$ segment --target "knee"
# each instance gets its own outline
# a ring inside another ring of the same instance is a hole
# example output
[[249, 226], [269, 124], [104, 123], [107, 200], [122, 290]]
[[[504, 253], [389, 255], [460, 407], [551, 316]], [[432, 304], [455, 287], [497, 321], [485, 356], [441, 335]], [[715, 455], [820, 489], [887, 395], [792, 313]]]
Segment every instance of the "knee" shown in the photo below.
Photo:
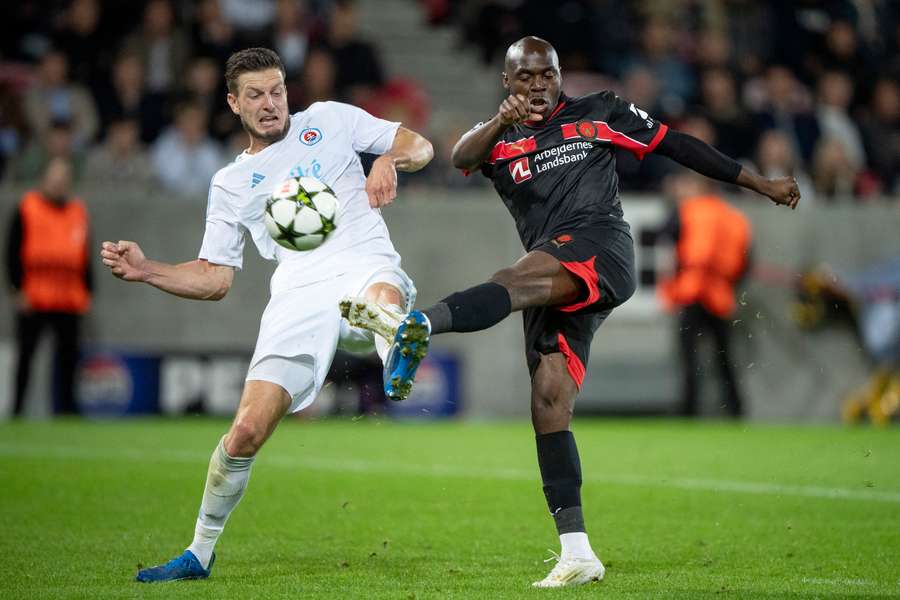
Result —
[[532, 395], [532, 412], [535, 418], [548, 417], [560, 418], [558, 417], [571, 418], [573, 411], [573, 405], [569, 394], [564, 391], [562, 387], [551, 382], [541, 382], [537, 381], [533, 384]]
[[229, 456], [236, 457], [250, 457], [255, 456], [264, 443], [267, 438], [267, 432], [265, 426], [254, 422], [249, 419], [240, 419], [234, 422], [224, 444], [225, 449]]

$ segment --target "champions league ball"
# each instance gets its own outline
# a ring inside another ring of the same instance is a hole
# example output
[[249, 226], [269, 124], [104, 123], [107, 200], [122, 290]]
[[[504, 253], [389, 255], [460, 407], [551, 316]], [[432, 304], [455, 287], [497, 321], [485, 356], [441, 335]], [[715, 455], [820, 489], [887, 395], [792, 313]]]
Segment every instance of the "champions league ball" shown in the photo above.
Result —
[[272, 195], [267, 201], [264, 216], [266, 229], [278, 244], [290, 250], [301, 251], [311, 250], [321, 245], [327, 237], [337, 227], [338, 201], [333, 191], [320, 180], [310, 177], [296, 177], [287, 180], [276, 187]]

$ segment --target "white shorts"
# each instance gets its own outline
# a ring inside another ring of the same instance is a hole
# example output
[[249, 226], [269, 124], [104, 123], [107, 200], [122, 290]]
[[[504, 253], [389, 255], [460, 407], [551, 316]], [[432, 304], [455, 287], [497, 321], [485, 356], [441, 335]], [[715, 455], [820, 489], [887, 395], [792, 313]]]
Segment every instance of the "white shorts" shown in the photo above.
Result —
[[283, 387], [293, 399], [289, 412], [296, 412], [310, 405], [321, 390], [337, 348], [358, 353], [368, 353], [374, 350], [374, 334], [368, 331], [352, 327], [342, 319], [337, 304], [346, 296], [362, 296], [366, 289], [376, 283], [388, 283], [399, 289], [406, 299], [406, 311], [410, 311], [415, 301], [416, 290], [412, 281], [399, 266], [387, 263], [383, 265], [371, 265], [339, 275], [334, 278], [273, 293], [261, 319], [259, 335], [246, 379], [268, 381]]

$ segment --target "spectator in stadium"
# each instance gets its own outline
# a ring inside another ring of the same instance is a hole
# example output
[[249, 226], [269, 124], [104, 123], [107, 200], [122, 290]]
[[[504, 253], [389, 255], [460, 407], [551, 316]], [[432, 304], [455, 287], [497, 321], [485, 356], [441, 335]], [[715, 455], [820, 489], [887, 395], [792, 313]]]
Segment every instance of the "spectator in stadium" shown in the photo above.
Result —
[[276, 13], [268, 37], [273, 45], [273, 49], [282, 57], [288, 80], [295, 80], [301, 76], [310, 44], [311, 31], [305, 10], [304, 3], [297, 0], [277, 0], [275, 8]]
[[335, 88], [339, 99], [346, 100], [356, 104], [363, 103], [368, 95], [385, 81], [384, 72], [374, 46], [368, 42], [359, 38], [357, 31], [357, 15], [354, 0], [335, 0], [330, 17], [326, 43], [334, 57], [336, 68]]
[[844, 147], [844, 153], [856, 169], [862, 169], [866, 162], [866, 158], [861, 133], [849, 113], [849, 109], [853, 96], [853, 81], [846, 73], [838, 71], [826, 71], [818, 81], [818, 103], [816, 112], [822, 136], [839, 140]]
[[20, 96], [12, 84], [5, 82], [0, 82], [0, 181], [7, 177], [8, 166], [21, 152], [28, 140], [28, 127], [25, 113]]
[[734, 361], [731, 351], [732, 321], [737, 305], [735, 288], [748, 269], [752, 227], [746, 217], [717, 194], [712, 183], [692, 173], [679, 173], [666, 182], [676, 205], [661, 234], [674, 240], [676, 249], [676, 268], [674, 276], [660, 283], [658, 291], [665, 308], [678, 312], [679, 339], [682, 371], [681, 407], [684, 415], [693, 416], [700, 414], [699, 397], [700, 348], [707, 335], [713, 339], [715, 361], [719, 376], [721, 406], [733, 417], [741, 417], [744, 409], [734, 367]]
[[[626, 73], [622, 81], [623, 97], [627, 97], [631, 102], [652, 114], [660, 114], [663, 110], [660, 99], [660, 82], [648, 68], [638, 67], [630, 70]], [[594, 87], [592, 91], [598, 89]]]
[[207, 112], [203, 107], [192, 104], [184, 104], [176, 109], [174, 124], [162, 133], [151, 148], [151, 158], [156, 175], [161, 184], [167, 189], [182, 195], [191, 195], [204, 196], [213, 174], [224, 165], [220, 147], [206, 132]]
[[208, 132], [220, 143], [226, 141], [231, 134], [240, 129], [232, 115], [222, 103], [221, 98], [224, 93], [224, 88], [221, 84], [223, 77], [222, 70], [212, 57], [197, 56], [189, 62], [184, 80], [185, 87], [182, 91], [183, 102], [200, 105], [204, 108], [208, 116], [208, 120], [206, 124]]
[[829, 71], [841, 71], [855, 74], [860, 81], [865, 81], [869, 76], [870, 71], [867, 53], [853, 24], [847, 20], [842, 18], [833, 20], [820, 44], [808, 48], [806, 65], [809, 72], [814, 78], [819, 78]]
[[780, 129], [786, 133], [805, 164], [810, 164], [820, 133], [819, 126], [808, 97], [789, 68], [783, 65], [772, 65], [767, 70], [762, 81], [763, 87], [762, 105], [754, 117], [755, 125], [759, 130]]
[[880, 179], [882, 189], [885, 193], [894, 194], [900, 193], [900, 86], [894, 78], [882, 77], [876, 81], [869, 103], [860, 120], [864, 143], [870, 166]]
[[782, 130], [770, 129], [761, 135], [756, 151], [755, 165], [762, 176], [770, 178], [775, 178], [791, 176], [796, 180], [802, 196], [804, 200], [802, 210], [815, 205], [815, 197], [813, 185], [808, 173], [804, 170], [788, 136]]
[[646, 20], [641, 37], [641, 49], [626, 60], [625, 75], [632, 69], [641, 67], [649, 70], [659, 85], [661, 91], [660, 103], [665, 115], [680, 115], [684, 106], [693, 96], [695, 84], [693, 76], [687, 64], [675, 54], [675, 32], [669, 19], [654, 16]]
[[756, 133], [749, 115], [744, 111], [739, 101], [736, 83], [731, 72], [722, 68], [713, 68], [703, 72], [700, 79], [700, 99], [704, 114], [714, 128], [718, 148], [725, 154], [740, 158], [746, 158], [752, 156], [755, 144]]
[[168, 94], [159, 92], [148, 92], [144, 82], [144, 63], [139, 54], [133, 51], [123, 51], [115, 58], [110, 79], [97, 95], [104, 124], [122, 115], [136, 120], [139, 124], [141, 140], [145, 143], [153, 142], [171, 118], [168, 108]]
[[49, 129], [41, 136], [33, 136], [22, 153], [14, 158], [10, 164], [9, 175], [12, 180], [20, 182], [32, 182], [40, 178], [50, 161], [56, 158], [61, 158], [71, 162], [76, 176], [80, 174], [84, 156], [83, 149], [75, 146], [71, 124], [65, 120], [59, 120], [51, 123]]
[[244, 0], [218, 0], [223, 16], [238, 33], [243, 40], [248, 43], [258, 40], [258, 35], [271, 25], [276, 15], [276, 0], [255, 0], [251, 3]]
[[84, 204], [71, 193], [72, 165], [63, 158], [54, 158], [47, 166], [39, 188], [25, 193], [12, 220], [6, 244], [6, 267], [8, 280], [16, 300], [16, 336], [18, 356], [16, 364], [14, 402], [14, 415], [22, 414], [35, 349], [44, 330], [49, 329], [54, 333], [57, 380], [58, 412], [69, 415], [77, 412], [74, 394], [75, 384], [74, 379], [80, 341], [80, 321], [90, 308], [92, 283], [88, 217]]
[[239, 43], [235, 29], [224, 15], [219, 0], [200, 0], [197, 6], [196, 13], [191, 25], [191, 41], [195, 54], [201, 56], [209, 56], [215, 59], [218, 65], [224, 65], [229, 55], [238, 47]]
[[853, 198], [860, 169], [848, 154], [846, 146], [841, 139], [833, 137], [824, 137], [819, 140], [814, 153], [812, 165], [812, 176], [817, 198], [825, 201], [848, 200]]
[[155, 181], [154, 173], [147, 155], [140, 142], [138, 124], [133, 118], [120, 117], [111, 120], [107, 126], [107, 132], [103, 144], [93, 147], [86, 156], [84, 168], [84, 177], [89, 180], [109, 184], [124, 184], [132, 186], [145, 186]]
[[176, 26], [172, 3], [168, 0], [149, 0], [144, 8], [142, 25], [139, 30], [126, 38], [123, 48], [127, 52], [140, 55], [144, 70], [144, 86], [149, 93], [169, 94], [174, 92], [188, 59], [190, 52], [188, 37]]
[[93, 141], [99, 128], [99, 123], [96, 106], [90, 93], [82, 85], [70, 82], [68, 74], [68, 60], [64, 54], [53, 49], [43, 56], [37, 70], [37, 78], [25, 95], [24, 104], [30, 128], [39, 137], [45, 136], [53, 122], [67, 121], [71, 126], [73, 144], [77, 147], [82, 148]]
[[305, 108], [314, 102], [331, 100], [336, 97], [335, 87], [337, 66], [331, 53], [326, 48], [313, 48], [308, 55], [304, 67], [303, 77], [299, 85], [295, 84], [288, 84], [288, 97], [292, 105], [300, 106]]
[[64, 13], [61, 25], [52, 35], [53, 46], [69, 58], [71, 76], [72, 80], [94, 91], [108, 76], [111, 59], [110, 53], [114, 45], [105, 32], [101, 28], [102, 8], [98, 0], [72, 0]]
[[731, 41], [725, 31], [714, 27], [708, 27], [698, 33], [695, 39], [696, 45], [694, 64], [695, 68], [702, 71], [715, 70], [723, 70], [727, 72], [735, 71], [737, 66], [734, 61], [734, 55]]

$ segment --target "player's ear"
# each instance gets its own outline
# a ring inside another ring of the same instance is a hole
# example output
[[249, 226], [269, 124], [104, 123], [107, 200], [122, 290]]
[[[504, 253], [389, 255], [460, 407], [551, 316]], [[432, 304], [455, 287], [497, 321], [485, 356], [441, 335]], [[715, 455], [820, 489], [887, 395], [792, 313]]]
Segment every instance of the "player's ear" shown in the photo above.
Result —
[[234, 114], [240, 114], [239, 105], [237, 97], [231, 93], [227, 93], [227, 101], [230, 107]]
[[504, 89], [509, 90], [509, 80], [506, 72], [502, 72], [502, 84]]

